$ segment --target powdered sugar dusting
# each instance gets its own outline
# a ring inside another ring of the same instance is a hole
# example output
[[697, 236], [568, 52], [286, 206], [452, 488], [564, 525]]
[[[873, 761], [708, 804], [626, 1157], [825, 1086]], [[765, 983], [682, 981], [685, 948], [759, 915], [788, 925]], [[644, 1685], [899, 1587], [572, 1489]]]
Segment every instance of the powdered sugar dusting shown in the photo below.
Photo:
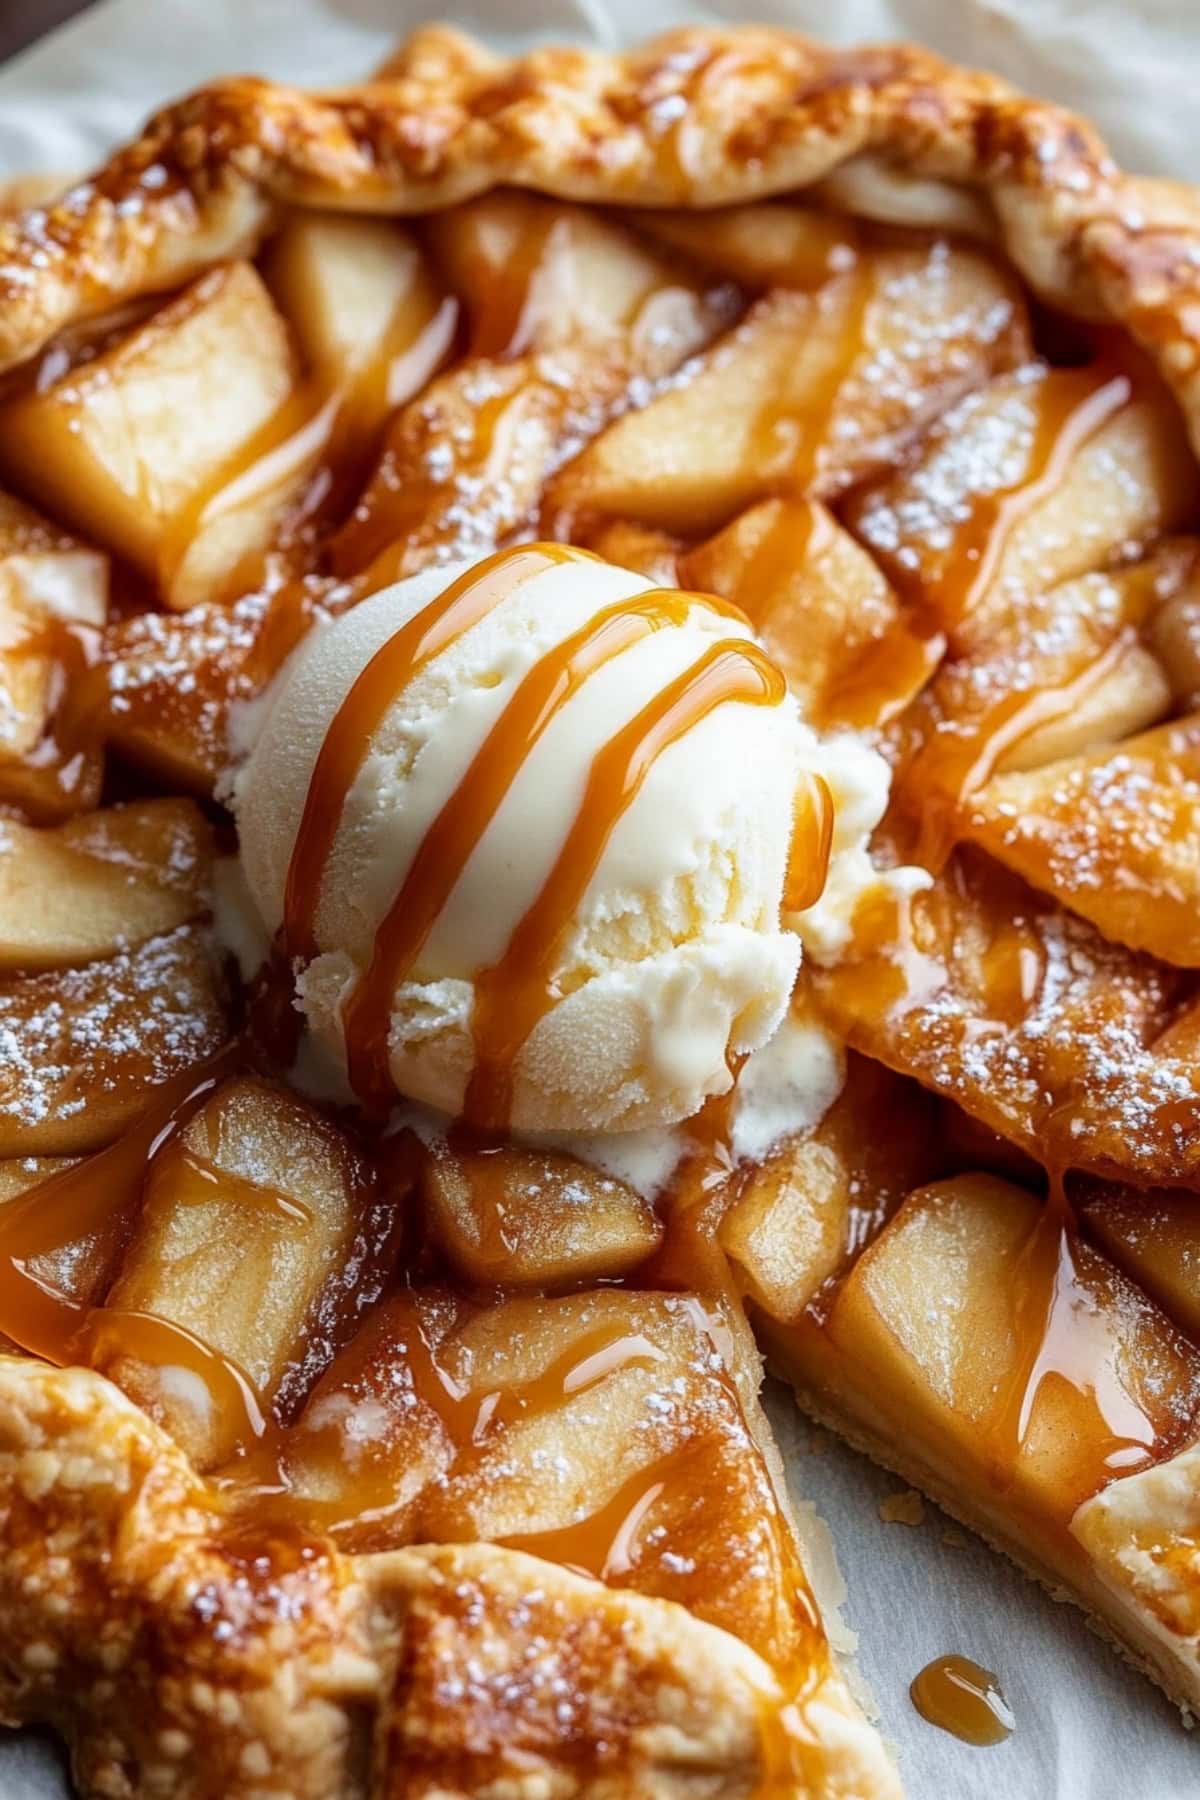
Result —
[[205, 932], [187, 925], [106, 960], [63, 972], [8, 980], [0, 984], [0, 1128], [18, 1145], [37, 1148], [35, 1130], [78, 1118], [90, 1104], [126, 1099], [135, 1112], [144, 1104], [144, 1089], [165, 1080], [214, 1051], [226, 1032], [215, 958]]

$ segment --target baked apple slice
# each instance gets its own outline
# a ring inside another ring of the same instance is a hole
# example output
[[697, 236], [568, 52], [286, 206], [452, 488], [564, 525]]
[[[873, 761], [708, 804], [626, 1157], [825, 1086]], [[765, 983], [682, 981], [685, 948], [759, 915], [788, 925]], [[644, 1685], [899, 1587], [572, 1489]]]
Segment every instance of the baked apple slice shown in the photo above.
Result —
[[598, 1279], [624, 1276], [651, 1255], [662, 1240], [662, 1227], [651, 1206], [631, 1187], [563, 1152], [529, 1148], [509, 1141], [477, 1150], [442, 1142], [426, 1153], [421, 1185], [431, 1233], [452, 1266], [470, 1282], [554, 1291]]
[[240, 489], [237, 479], [290, 437], [283, 411], [296, 392], [300, 372], [288, 328], [253, 265], [237, 261], [215, 268], [88, 359], [59, 369], [52, 349], [37, 380], [0, 406], [0, 464], [55, 514], [127, 558], [159, 584], [168, 605], [180, 609], [226, 593], [242, 563], [267, 547], [310, 473], [320, 444], [274, 458]]
[[376, 437], [387, 416], [427, 383], [449, 352], [454, 338], [457, 307], [444, 296], [414, 235], [395, 220], [300, 210], [289, 217], [269, 246], [264, 265], [265, 278], [281, 310], [294, 328], [306, 367], [322, 393], [341, 397], [336, 444], [338, 455], [353, 466]]
[[7, 820], [0, 829], [0, 973], [63, 969], [118, 954], [203, 916], [210, 907], [212, 831], [195, 805], [187, 800], [162, 799], [141, 801], [77, 816], [59, 827], [38, 829]]
[[1200, 713], [1125, 740], [1031, 770], [998, 775], [975, 794], [965, 811], [962, 834], [1094, 924], [1108, 938], [1182, 966], [1200, 967], [1200, 756]]
[[542, 514], [557, 534], [571, 536], [605, 518], [630, 518], [673, 533], [711, 532], [759, 499], [783, 490], [828, 499], [886, 465], [942, 409], [1018, 357], [1025, 342], [1024, 308], [1016, 288], [994, 265], [966, 251], [935, 244], [928, 249], [867, 251], [812, 292], [776, 288], [755, 302], [742, 322], [705, 354], [693, 375], [619, 420], [561, 471], [549, 487]]
[[863, 237], [851, 216], [838, 217], [815, 207], [773, 201], [700, 211], [655, 210], [627, 214], [630, 224], [656, 242], [683, 253], [697, 263], [751, 290], [778, 287], [809, 291], [822, 285], [830, 276], [853, 264]]
[[1054, 368], [1031, 362], [989, 382], [938, 419], [913, 460], [850, 502], [846, 518], [902, 594], [921, 609], [932, 626], [948, 630], [954, 651], [969, 650], [1006, 629], [1025, 599], [1148, 545], [1162, 533], [1185, 528], [1195, 518], [1200, 482], [1176, 404], [1151, 372], [1140, 367], [1131, 372], [1103, 363], [1080, 368]]
[[321, 1292], [346, 1266], [367, 1189], [363, 1168], [345, 1137], [289, 1091], [248, 1075], [225, 1081], [154, 1160], [140, 1216], [98, 1329], [96, 1361], [182, 1444], [196, 1468], [209, 1469], [227, 1460], [237, 1445], [242, 1419], [219, 1404], [203, 1382], [185, 1377], [171, 1363], [143, 1360], [122, 1348], [122, 1315], [150, 1315], [180, 1329], [245, 1376], [266, 1415], [291, 1361], [303, 1359], [303, 1337]]
[[819, 501], [799, 497], [764, 501], [746, 511], [712, 539], [684, 555], [679, 562], [680, 580], [690, 587], [722, 595], [742, 608], [801, 702], [806, 716], [819, 728], [875, 726], [903, 709], [927, 680], [943, 648], [944, 639], [923, 637], [908, 626], [895, 593], [873, 560]]
[[831, 1024], [855, 1047], [923, 1083], [1040, 1162], [1154, 1184], [1193, 1185], [1200, 1168], [1200, 1083], [1193, 1052], [1164, 1038], [1187, 992], [1181, 973], [1105, 939], [1084, 920], [1068, 913], [975, 850], [958, 853], [929, 889], [860, 913], [853, 943], [840, 964], [812, 971], [813, 991]]
[[7, 1049], [0, 1067], [0, 1157], [75, 1155], [111, 1142], [146, 1109], [148, 1094], [217, 1051], [230, 1035], [231, 1020], [223, 957], [203, 923], [192, 923], [81, 967], [0, 977], [0, 1041]]

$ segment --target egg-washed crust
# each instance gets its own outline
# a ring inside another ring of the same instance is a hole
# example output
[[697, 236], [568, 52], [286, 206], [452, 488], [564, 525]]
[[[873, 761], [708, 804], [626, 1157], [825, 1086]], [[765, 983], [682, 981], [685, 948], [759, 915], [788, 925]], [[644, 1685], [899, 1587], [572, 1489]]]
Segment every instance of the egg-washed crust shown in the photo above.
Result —
[[28, 358], [66, 325], [139, 294], [170, 289], [217, 260], [251, 252], [283, 204], [402, 214], [436, 210], [503, 183], [590, 203], [710, 207], [820, 187], [836, 205], [853, 212], [969, 230], [996, 243], [1038, 295], [1072, 313], [1120, 325], [1150, 353], [1184, 405], [1200, 445], [1200, 197], [1185, 185], [1124, 176], [1090, 126], [1065, 110], [1026, 97], [995, 77], [955, 67], [920, 49], [905, 45], [835, 49], [778, 28], [679, 29], [626, 53], [547, 47], [510, 61], [450, 29], [420, 29], [371, 83], [318, 96], [250, 77], [217, 81], [155, 115], [141, 137], [56, 204], [0, 223], [0, 368]]
[[661, 1799], [897, 1800], [899, 1789], [882, 1747], [835, 1670], [817, 1671], [799, 1700], [749, 1647], [671, 1602], [614, 1590], [518, 1552], [485, 1545], [427, 1546], [371, 1555], [343, 1556], [323, 1537], [235, 1523], [216, 1488], [195, 1473], [177, 1446], [111, 1383], [95, 1373], [0, 1355], [0, 1721], [49, 1723], [67, 1738], [81, 1789], [114, 1800], [157, 1794], [176, 1800], [477, 1800], [613, 1800], [633, 1794]]

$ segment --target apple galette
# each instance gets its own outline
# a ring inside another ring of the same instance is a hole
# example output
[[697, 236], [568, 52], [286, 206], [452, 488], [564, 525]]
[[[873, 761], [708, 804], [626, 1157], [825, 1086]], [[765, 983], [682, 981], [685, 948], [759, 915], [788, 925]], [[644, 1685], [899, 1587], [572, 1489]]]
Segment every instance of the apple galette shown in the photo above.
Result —
[[554, 48], [512, 62], [433, 27], [361, 87], [320, 95], [230, 79], [169, 107], [89, 180], [0, 222], [0, 1715], [61, 1730], [85, 1794], [174, 1800], [896, 1796], [897, 1775], [850, 1688], [757, 1398], [763, 1351], [811, 1411], [1072, 1597], [1187, 1710], [1200, 1707], [1200, 414], [1200, 205], [1187, 189], [1123, 177], [1080, 120], [910, 48], [832, 51], [780, 30], [683, 31], [621, 56]]

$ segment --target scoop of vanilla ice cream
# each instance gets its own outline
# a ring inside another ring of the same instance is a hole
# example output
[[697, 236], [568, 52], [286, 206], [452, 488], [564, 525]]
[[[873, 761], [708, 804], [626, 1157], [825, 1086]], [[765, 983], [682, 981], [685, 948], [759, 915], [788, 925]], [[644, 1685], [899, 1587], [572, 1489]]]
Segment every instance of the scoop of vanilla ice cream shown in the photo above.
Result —
[[[555, 974], [559, 998], [533, 1029], [517, 1059], [511, 1124], [516, 1130], [580, 1132], [628, 1130], [678, 1122], [730, 1084], [726, 1052], [749, 1053], [768, 1040], [785, 1012], [800, 958], [800, 940], [779, 921], [797, 781], [803, 769], [821, 767], [816, 742], [789, 695], [779, 706], [722, 703], [659, 755], [612, 835], [576, 913]], [[376, 932], [427, 830], [531, 665], [604, 609], [651, 586], [630, 571], [589, 560], [553, 564], [532, 575], [416, 675], [389, 710], [350, 791], [314, 915], [318, 954], [298, 978], [299, 1002], [319, 1046], [344, 1069], [342, 1007], [369, 960]], [[410, 974], [392, 996], [390, 1066], [398, 1093], [453, 1114], [460, 1110], [472, 1064], [473, 978], [499, 960], [517, 923], [537, 897], [574, 818], [597, 751], [716, 640], [750, 635], [748, 628], [697, 603], [680, 624], [662, 626], [596, 670], [559, 711], [523, 765], [473, 853]], [[395, 584], [309, 634], [268, 695], [255, 742], [233, 785], [244, 876], [268, 933], [281, 923], [286, 876], [315, 760], [333, 717], [364, 666], [389, 637], [463, 571], [443, 567]]]

